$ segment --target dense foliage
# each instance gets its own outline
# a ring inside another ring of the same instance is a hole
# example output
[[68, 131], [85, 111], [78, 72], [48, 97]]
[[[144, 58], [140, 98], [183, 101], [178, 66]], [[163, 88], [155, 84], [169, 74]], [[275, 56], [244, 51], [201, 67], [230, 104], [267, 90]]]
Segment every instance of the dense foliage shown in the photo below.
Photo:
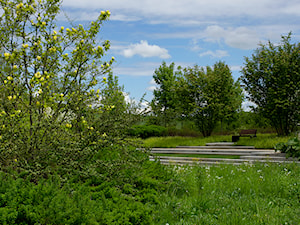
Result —
[[286, 156], [289, 157], [298, 157], [300, 160], [300, 141], [297, 137], [290, 139], [285, 143], [279, 143], [275, 146], [275, 150], [278, 151], [283, 152], [281, 153], [286, 153]]
[[[241, 107], [242, 99], [242, 91], [238, 82], [234, 82], [230, 69], [224, 62], [217, 62], [213, 67], [199, 68], [198, 66], [186, 69], [184, 74], [189, 94], [187, 102], [191, 102], [192, 110], [190, 113], [191, 118], [195, 120], [196, 125], [203, 135], [205, 137], [210, 136], [218, 121], [226, 121], [234, 119], [238, 111]], [[182, 99], [184, 102], [186, 99]]]
[[164, 62], [155, 72], [153, 78], [158, 85], [158, 89], [154, 91], [154, 98], [151, 105], [154, 113], [158, 118], [163, 117], [165, 121], [172, 121], [185, 118], [188, 118], [194, 121], [197, 127], [205, 137], [211, 135], [218, 122], [221, 122], [221, 128], [224, 122], [232, 121], [236, 117], [237, 113], [241, 107], [242, 99], [242, 91], [238, 82], [234, 82], [230, 69], [224, 62], [218, 62], [212, 67], [201, 68], [197, 65], [192, 68], [184, 68], [178, 67], [178, 71], [174, 71], [174, 62], [168, 66]]
[[157, 122], [165, 126], [169, 125], [170, 123], [174, 122], [174, 118], [178, 116], [176, 111], [178, 110], [177, 91], [176, 85], [179, 71], [175, 71], [175, 65], [176, 64], [172, 63], [168, 66], [164, 61], [161, 66], [157, 69], [156, 69], [154, 73], [153, 78], [155, 82], [159, 87], [153, 91], [154, 98], [151, 102], [151, 106], [152, 112], [156, 117]]
[[128, 131], [131, 136], [139, 137], [144, 139], [146, 138], [153, 137], [158, 136], [156, 137], [163, 136], [167, 135], [167, 129], [164, 127], [156, 125], [134, 125]]
[[300, 120], [300, 73], [300, 43], [291, 43], [291, 33], [287, 36], [283, 36], [280, 44], [276, 45], [270, 42], [266, 45], [261, 45], [252, 56], [251, 58], [245, 57], [245, 65], [242, 70], [243, 76], [240, 78], [245, 85], [245, 89], [249, 94], [249, 100], [253, 102], [257, 105], [257, 110], [265, 117], [269, 119], [279, 135], [287, 135], [296, 129], [297, 124]]

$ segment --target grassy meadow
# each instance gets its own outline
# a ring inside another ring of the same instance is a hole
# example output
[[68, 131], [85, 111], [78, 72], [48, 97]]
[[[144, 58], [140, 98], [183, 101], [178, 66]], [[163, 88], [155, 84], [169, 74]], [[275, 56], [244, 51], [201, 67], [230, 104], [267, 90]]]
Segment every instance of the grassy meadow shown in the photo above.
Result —
[[[164, 147], [169, 148], [167, 147], [186, 146], [203, 146], [207, 143], [216, 142], [231, 142], [232, 135], [222, 135], [218, 136], [212, 136], [204, 138], [202, 137], [181, 137], [177, 136], [173, 137], [152, 137], [144, 140], [144, 144], [148, 147]], [[290, 137], [280, 137], [275, 134], [257, 134], [257, 137], [253, 138], [247, 137], [241, 137], [239, 141], [235, 145], [250, 146], [254, 146], [259, 149], [273, 149], [276, 144], [280, 142], [286, 142]]]

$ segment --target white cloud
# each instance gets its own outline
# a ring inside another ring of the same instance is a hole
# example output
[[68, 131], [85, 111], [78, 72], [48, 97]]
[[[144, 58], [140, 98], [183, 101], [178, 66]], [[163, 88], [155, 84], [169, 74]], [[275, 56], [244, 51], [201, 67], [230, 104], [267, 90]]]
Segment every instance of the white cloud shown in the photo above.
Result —
[[223, 50], [218, 50], [214, 51], [214, 52], [209, 50], [209, 51], [204, 52], [199, 54], [200, 57], [209, 56], [211, 56], [213, 58], [222, 58], [228, 56], [229, 56], [228, 52]]
[[122, 51], [122, 55], [129, 58], [129, 57], [133, 57], [135, 55], [139, 55], [145, 58], [148, 57], [158, 57], [162, 59], [167, 59], [171, 57], [168, 53], [168, 50], [164, 48], [162, 48], [156, 45], [149, 45], [147, 41], [143, 40], [141, 40], [141, 42], [136, 44], [132, 44]]
[[153, 91], [158, 87], [154, 86], [150, 86], [146, 88], [148, 89], [146, 90], [151, 91]]
[[242, 70], [243, 67], [242, 66], [232, 65], [231, 67], [230, 65], [230, 70], [233, 71], [238, 71], [238, 72]]
[[113, 13], [110, 18], [111, 20], [122, 21], [129, 22], [142, 20], [141, 19], [140, 17], [127, 15], [122, 14], [118, 14], [114, 15]]
[[197, 24], [201, 21], [213, 21], [215, 17], [226, 19], [226, 18], [239, 17], [242, 19], [245, 17], [250, 17], [271, 19], [276, 18], [280, 15], [284, 15], [292, 13], [295, 17], [300, 15], [296, 9], [299, 9], [299, 4], [298, 0], [275, 0], [253, 0], [249, 1], [233, 0], [214, 0], [206, 1], [184, 0], [142, 0], [103, 0], [99, 1], [91, 0], [63, 0], [63, 7], [80, 8], [87, 10], [109, 10], [114, 14], [119, 14], [121, 11], [129, 15], [141, 16], [152, 21], [164, 21], [164, 23], [171, 23], [175, 20], [180, 21], [187, 21], [192, 24]]
[[148, 83], [151, 85], [156, 85], [156, 83], [154, 79], [150, 79], [152, 80]]
[[147, 76], [152, 77], [155, 70], [157, 68], [160, 66], [161, 62], [138, 62], [140, 63], [136, 63], [130, 67], [122, 66], [122, 64], [113, 68], [114, 74], [118, 75], [118, 76], [122, 75], [135, 76]]
[[208, 26], [204, 32], [205, 39], [206, 41], [215, 42], [219, 42], [223, 41], [228, 45], [235, 48], [244, 49], [251, 49], [256, 48], [259, 42], [260, 41], [259, 36], [254, 30], [244, 27], [231, 28], [231, 27], [226, 29], [217, 25], [213, 25], [215, 26]]
[[242, 102], [242, 107], [243, 111], [248, 112], [252, 110], [252, 107], [254, 107], [255, 109], [256, 105], [256, 104], [250, 101], [246, 100], [247, 101]]

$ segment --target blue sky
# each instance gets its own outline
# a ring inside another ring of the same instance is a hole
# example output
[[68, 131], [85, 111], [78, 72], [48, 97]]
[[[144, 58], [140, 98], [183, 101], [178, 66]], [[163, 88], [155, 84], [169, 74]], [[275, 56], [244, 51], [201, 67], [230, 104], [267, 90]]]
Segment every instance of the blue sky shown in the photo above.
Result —
[[130, 92], [130, 97], [139, 100], [145, 92], [147, 101], [152, 100], [152, 92], [155, 87], [152, 77], [155, 69], [159, 67], [164, 60], [168, 63], [175, 62], [176, 66], [186, 67], [195, 65], [204, 66], [212, 66], [215, 62], [222, 60], [230, 66], [235, 80], [241, 75], [240, 71], [244, 61], [244, 56], [250, 56], [260, 43], [265, 43], [269, 40], [275, 43], [280, 42], [281, 35], [285, 35], [289, 32], [293, 31], [293, 41], [300, 42], [300, 0], [294, 0], [201, 0], [64, 0], [62, 5], [63, 12], [76, 23], [86, 23], [97, 18], [101, 10], [109, 10], [111, 14], [110, 20], [104, 23], [99, 34], [99, 40], [111, 40], [111, 48], [108, 53], [109, 57], [114, 56], [116, 61], [113, 65], [113, 73], [119, 77], [119, 83], [124, 86], [126, 92]]

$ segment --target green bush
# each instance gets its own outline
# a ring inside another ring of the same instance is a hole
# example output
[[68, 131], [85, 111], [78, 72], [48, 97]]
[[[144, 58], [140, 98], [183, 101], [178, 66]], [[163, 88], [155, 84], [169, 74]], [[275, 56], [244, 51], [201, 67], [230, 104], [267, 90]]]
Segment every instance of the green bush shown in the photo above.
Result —
[[167, 129], [164, 127], [156, 125], [134, 125], [136, 126], [132, 126], [130, 130], [128, 131], [131, 136], [134, 136], [139, 137], [144, 139], [150, 137], [156, 137], [165, 136], [167, 133]]
[[293, 139], [289, 139], [286, 143], [279, 143], [275, 146], [275, 150], [277, 151], [281, 151], [282, 153], [286, 153], [286, 157], [296, 157], [300, 159], [300, 140], [297, 138], [291, 138]]

